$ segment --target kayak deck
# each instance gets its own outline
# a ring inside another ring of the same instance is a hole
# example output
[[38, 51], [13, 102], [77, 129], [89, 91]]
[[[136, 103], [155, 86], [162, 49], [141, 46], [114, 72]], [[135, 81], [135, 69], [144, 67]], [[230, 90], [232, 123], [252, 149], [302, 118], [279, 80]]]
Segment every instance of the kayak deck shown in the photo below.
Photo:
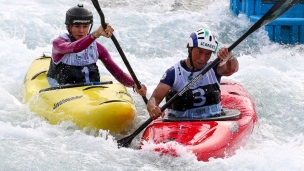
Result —
[[105, 78], [101, 78], [105, 82], [100, 82], [99, 85], [77, 85], [79, 84], [64, 85], [56, 87], [50, 87], [46, 78], [47, 71], [49, 67], [50, 57], [40, 57], [33, 61], [25, 77], [23, 88], [24, 103], [27, 103], [32, 111], [36, 113], [40, 116], [46, 118], [50, 124], [58, 124], [64, 121], [71, 121], [81, 128], [100, 129], [108, 130], [112, 133], [125, 133], [133, 126], [136, 114], [136, 110], [134, 102], [131, 96], [123, 85], [118, 83], [113, 84], [111, 80]]

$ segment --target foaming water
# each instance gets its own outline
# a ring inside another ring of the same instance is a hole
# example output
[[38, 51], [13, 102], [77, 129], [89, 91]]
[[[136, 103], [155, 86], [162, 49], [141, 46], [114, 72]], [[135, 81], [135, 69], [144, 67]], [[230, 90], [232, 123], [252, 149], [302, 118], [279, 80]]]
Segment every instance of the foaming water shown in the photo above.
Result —
[[[78, 3], [82, 3], [94, 13], [94, 30], [99, 25], [99, 16], [89, 0], [46, 1], [42, 0], [22, 0], [12, 1], [2, 0], [2, 5], [4, 10], [0, 11], [0, 60], [0, 166], [0, 170], [154, 170], [285, 170], [303, 170], [303, 138], [304, 102], [303, 92], [304, 78], [303, 74], [304, 62], [304, 45], [283, 45], [269, 41], [266, 31], [262, 29], [258, 30], [237, 46], [233, 51], [240, 64], [239, 72], [228, 78], [223, 78], [241, 83], [253, 98], [256, 104], [259, 121], [247, 145], [237, 151], [235, 155], [226, 159], [213, 159], [209, 162], [200, 162], [196, 160], [194, 155], [180, 148], [181, 157], [159, 156], [159, 154], [151, 151], [153, 144], [146, 143], [144, 150], [136, 150], [140, 142], [140, 134], [135, 138], [130, 148], [117, 148], [116, 140], [127, 135], [111, 135], [103, 130], [93, 131], [77, 128], [73, 123], [67, 122], [57, 125], [50, 125], [45, 120], [29, 110], [27, 105], [23, 104], [22, 91], [23, 78], [31, 62], [42, 53], [51, 51], [51, 41], [61, 33], [65, 32], [64, 19], [66, 10]], [[172, 0], [167, 1], [149, 0], [138, 1], [132, 0], [111, 1], [99, 0], [107, 21], [115, 28], [114, 33], [139, 80], [147, 85], [149, 98], [165, 70], [179, 60], [187, 57], [186, 41], [190, 33], [198, 28], [205, 27], [214, 31], [219, 37], [220, 45], [228, 47], [250, 28], [253, 24], [242, 14], [235, 16], [229, 9], [229, 0], [212, 1]], [[142, 98], [129, 89], [136, 102], [138, 113], [135, 127], [128, 133], [131, 133], [149, 118]], [[106, 46], [114, 60], [128, 73], [124, 64], [111, 39], [101, 38], [97, 40]], [[97, 63], [103, 75], [110, 76], [101, 63]]]

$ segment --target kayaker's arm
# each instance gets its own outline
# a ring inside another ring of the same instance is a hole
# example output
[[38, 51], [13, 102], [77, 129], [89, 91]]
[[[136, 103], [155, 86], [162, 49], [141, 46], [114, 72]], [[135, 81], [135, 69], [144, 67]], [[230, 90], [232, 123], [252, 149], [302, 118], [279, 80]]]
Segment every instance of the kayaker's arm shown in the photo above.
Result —
[[112, 36], [112, 32], [115, 30], [108, 24], [107, 23], [107, 28], [104, 30], [102, 26], [101, 26], [96, 30], [92, 33], [78, 40], [71, 42], [61, 37], [59, 37], [53, 41], [53, 58], [54, 62], [58, 62], [64, 55], [64, 54], [73, 53], [77, 53], [82, 51], [88, 48], [95, 40], [95, 39], [100, 37], [101, 36], [108, 38]]
[[134, 84], [134, 83], [133, 79], [120, 68], [112, 59], [110, 55], [106, 49], [107, 48], [103, 47], [100, 43], [97, 43], [98, 52], [99, 54], [99, 58], [103, 63], [104, 65], [107, 69], [115, 78], [118, 81], [124, 85], [128, 87], [132, 87]]
[[138, 89], [134, 82], [132, 78], [119, 67], [112, 59], [110, 55], [106, 49], [101, 44], [97, 43], [98, 52], [99, 54], [99, 58], [107, 69], [115, 78], [118, 81], [124, 85], [128, 87], [133, 87], [137, 93], [141, 95], [142, 96], [146, 96], [147, 89], [145, 85], [143, 84], [141, 84], [141, 89]]
[[220, 64], [217, 69], [218, 74], [225, 76], [229, 76], [238, 71], [239, 65], [237, 59], [234, 57], [231, 58], [231, 59], [227, 61], [224, 65], [220, 66]]
[[92, 38], [91, 35], [87, 35], [87, 36], [83, 38], [73, 42], [69, 42], [69, 41], [61, 37], [56, 38], [53, 42], [53, 47], [52, 54], [54, 62], [58, 62], [64, 55], [65, 54], [72, 53], [76, 53], [81, 51], [89, 47], [95, 39]]
[[160, 82], [157, 86], [152, 95], [148, 101], [147, 105], [147, 109], [151, 118], [153, 119], [157, 119], [159, 116], [163, 116], [163, 112], [161, 112], [159, 105], [166, 95], [171, 88], [171, 87], [166, 84]]
[[228, 52], [228, 48], [223, 48], [216, 54], [218, 54], [218, 58], [220, 58], [221, 62], [218, 66], [217, 68], [217, 72], [219, 75], [228, 76], [229, 76], [238, 71], [239, 66], [238, 61], [235, 57], [232, 57], [232, 52]]

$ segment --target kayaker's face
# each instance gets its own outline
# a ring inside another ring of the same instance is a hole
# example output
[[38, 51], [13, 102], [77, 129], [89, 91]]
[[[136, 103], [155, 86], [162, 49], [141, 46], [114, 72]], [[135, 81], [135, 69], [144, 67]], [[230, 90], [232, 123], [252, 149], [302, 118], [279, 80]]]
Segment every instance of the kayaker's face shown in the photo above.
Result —
[[78, 24], [76, 25], [71, 25], [70, 28], [71, 33], [73, 37], [77, 40], [78, 40], [86, 36], [88, 33], [90, 26], [90, 24]]
[[193, 64], [195, 68], [195, 70], [199, 70], [203, 68], [210, 58], [211, 58], [212, 52], [213, 51], [201, 48], [193, 48], [192, 51], [192, 58]]

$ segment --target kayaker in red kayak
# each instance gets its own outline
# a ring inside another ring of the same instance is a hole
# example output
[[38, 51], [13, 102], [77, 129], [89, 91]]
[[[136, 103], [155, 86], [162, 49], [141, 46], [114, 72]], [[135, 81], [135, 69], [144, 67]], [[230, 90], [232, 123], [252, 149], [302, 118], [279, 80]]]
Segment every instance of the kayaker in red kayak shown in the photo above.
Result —
[[[208, 62], [211, 57], [212, 53], [216, 53], [218, 46], [218, 42], [216, 37], [209, 29], [199, 29], [190, 35], [187, 46], [188, 50], [188, 59], [180, 61], [166, 71], [160, 81], [149, 100], [147, 104], [147, 108], [152, 119], [156, 119], [160, 116], [164, 115], [159, 106], [159, 105], [164, 98], [168, 100], [176, 93], [183, 89], [189, 82], [193, 78], [199, 74], [210, 62]], [[199, 80], [194, 84], [168, 107], [168, 112], [171, 116], [186, 118], [203, 118], [222, 115], [222, 107], [220, 101], [220, 80], [222, 76], [229, 76], [238, 71], [238, 62], [236, 58], [232, 57], [232, 52], [228, 52], [228, 48], [224, 47], [217, 52], [217, 56], [221, 62], [211, 69]]]
[[135, 87], [136, 92], [143, 96], [146, 96], [146, 87], [143, 83], [140, 90], [137, 89], [132, 78], [121, 69], [119, 67], [112, 59], [106, 48], [95, 40], [101, 36], [110, 38], [114, 30], [108, 23], [106, 30], [101, 26], [96, 30], [89, 34], [92, 28], [93, 22], [93, 13], [82, 6], [84, 5], [80, 5], [71, 8], [66, 13], [66, 18], [65, 22], [68, 33], [61, 34], [60, 36], [53, 41], [52, 58], [47, 76], [49, 82], [51, 86], [66, 84], [71, 84], [87, 82], [100, 82], [100, 76], [97, 64], [97, 60], [100, 59], [108, 70], [115, 78], [119, 82], [128, 87]]

